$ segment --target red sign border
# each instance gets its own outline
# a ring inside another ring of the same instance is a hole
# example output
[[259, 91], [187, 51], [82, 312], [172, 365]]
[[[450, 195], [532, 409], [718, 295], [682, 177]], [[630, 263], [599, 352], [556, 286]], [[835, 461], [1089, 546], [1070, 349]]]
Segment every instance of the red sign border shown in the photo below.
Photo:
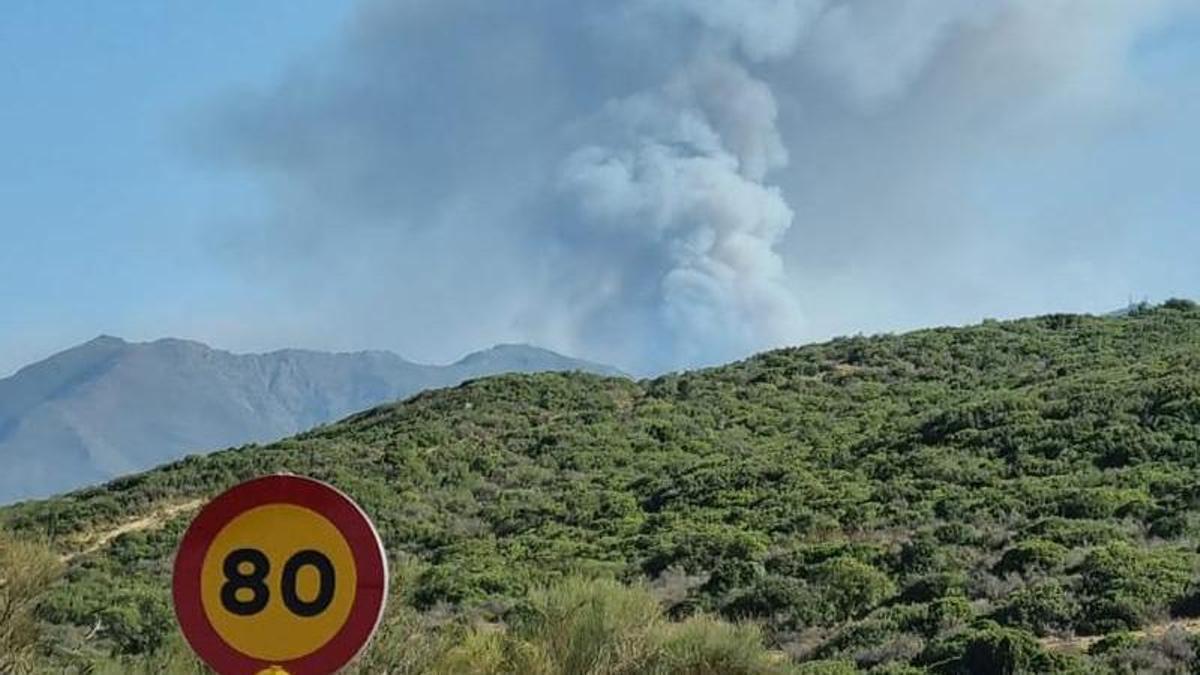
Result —
[[[175, 612], [185, 638], [200, 658], [221, 675], [248, 675], [277, 665], [292, 675], [323, 675], [335, 672], [353, 660], [365, 647], [381, 621], [388, 592], [388, 568], [382, 541], [366, 513], [349, 497], [332, 486], [313, 479], [290, 475], [271, 475], [244, 482], [231, 488], [208, 503], [191, 523], [180, 544], [174, 564], [173, 593]], [[354, 603], [345, 624], [325, 645], [308, 655], [281, 663], [273, 663], [249, 656], [228, 645], [217, 632], [205, 614], [201, 598], [201, 569], [208, 549], [222, 528], [239, 515], [251, 509], [272, 504], [291, 504], [310, 509], [327, 518], [345, 537], [356, 564], [358, 586]]]

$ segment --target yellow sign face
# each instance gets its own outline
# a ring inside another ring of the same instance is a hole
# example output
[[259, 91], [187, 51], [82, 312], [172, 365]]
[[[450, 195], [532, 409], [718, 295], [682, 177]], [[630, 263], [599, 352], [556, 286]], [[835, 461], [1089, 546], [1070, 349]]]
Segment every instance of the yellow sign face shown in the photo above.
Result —
[[313, 653], [330, 641], [346, 623], [355, 601], [358, 573], [350, 546], [339, 530], [328, 519], [312, 510], [297, 505], [277, 503], [251, 508], [228, 522], [215, 537], [204, 556], [199, 578], [203, 612], [215, 631], [227, 644], [248, 657], [270, 663], [285, 663]]

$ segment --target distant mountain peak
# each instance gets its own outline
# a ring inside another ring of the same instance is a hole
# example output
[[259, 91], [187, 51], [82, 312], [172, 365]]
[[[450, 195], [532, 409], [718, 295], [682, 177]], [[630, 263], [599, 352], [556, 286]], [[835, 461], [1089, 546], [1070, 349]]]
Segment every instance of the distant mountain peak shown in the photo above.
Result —
[[119, 337], [108, 334], [101, 334], [89, 341], [89, 343], [113, 343], [126, 344], [125, 340]]
[[443, 366], [414, 364], [387, 350], [336, 353], [289, 348], [263, 354], [240, 354], [213, 348], [198, 341], [167, 337], [144, 343], [103, 334], [0, 379], [0, 467], [0, 504], [18, 498], [45, 495], [150, 467], [190, 453], [277, 439], [375, 406], [403, 399], [424, 390], [457, 385], [465, 380], [512, 372], [583, 371], [619, 376], [619, 371], [524, 344], [503, 344], [474, 353], [453, 364]]
[[524, 343], [500, 343], [491, 347], [472, 352], [460, 359], [457, 363], [466, 363], [500, 356], [515, 357], [550, 356], [562, 358], [568, 358], [549, 350]]
[[144, 344], [157, 345], [178, 346], [201, 347], [205, 349], [214, 349], [207, 344], [194, 340], [171, 337], [163, 337]]
[[505, 368], [513, 372], [530, 372], [542, 370], [583, 371], [612, 376], [625, 377], [625, 373], [613, 367], [584, 360], [565, 356], [551, 350], [524, 343], [501, 343], [492, 347], [468, 354], [450, 366], [458, 368], [476, 368], [492, 366], [499, 370]]

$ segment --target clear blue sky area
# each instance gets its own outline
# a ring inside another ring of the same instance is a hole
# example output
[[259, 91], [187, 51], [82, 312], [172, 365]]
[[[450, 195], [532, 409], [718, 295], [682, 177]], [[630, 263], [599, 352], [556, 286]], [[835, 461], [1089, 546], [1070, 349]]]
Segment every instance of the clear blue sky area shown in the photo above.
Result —
[[242, 87], [262, 86], [280, 75], [292, 60], [332, 40], [348, 15], [349, 3], [326, 0], [208, 0], [196, 3], [129, 0], [110, 2], [12, 0], [0, 12], [0, 312], [0, 374], [28, 360], [102, 332], [155, 336], [154, 323], [178, 323], [181, 316], [235, 302], [245, 292], [212, 257], [206, 233], [216, 219], [254, 207], [252, 196], [230, 174], [197, 160], [189, 132], [208, 105]]

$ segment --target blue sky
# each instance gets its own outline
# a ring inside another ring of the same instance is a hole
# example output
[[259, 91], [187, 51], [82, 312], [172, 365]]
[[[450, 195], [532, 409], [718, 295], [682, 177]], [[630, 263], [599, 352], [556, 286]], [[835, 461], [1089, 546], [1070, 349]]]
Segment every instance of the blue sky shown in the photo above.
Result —
[[332, 39], [349, 8], [345, 3], [300, 0], [242, 2], [166, 3], [150, 0], [107, 3], [14, 1], [0, 15], [0, 92], [0, 235], [0, 373], [96, 334], [107, 332], [139, 338], [162, 336], [196, 312], [217, 312], [244, 297], [247, 285], [234, 280], [211, 255], [205, 233], [228, 213], [252, 207], [254, 198], [235, 177], [194, 160], [187, 129], [216, 96], [276, 78], [296, 56]]
[[[1062, 0], [1058, 15], [1016, 1], [878, 4], [856, 0], [817, 19], [728, 21], [759, 10], [739, 0], [677, 2], [671, 11], [645, 10], [646, 2], [582, 2], [568, 14], [545, 0], [510, 7], [470, 0], [354, 3], [311, 0], [89, 3], [13, 1], [0, 18], [0, 374], [101, 333], [141, 340], [172, 334], [240, 351], [294, 346], [327, 349], [389, 348], [420, 361], [446, 361], [498, 341], [529, 341], [641, 372], [720, 361], [766, 347], [850, 334], [1054, 311], [1106, 311], [1136, 297], [1200, 296], [1200, 19], [1185, 1]], [[705, 87], [745, 104], [730, 113]], [[633, 23], [609, 8], [624, 4], [638, 12]], [[702, 118], [704, 135], [677, 121]], [[721, 193], [697, 199], [689, 184]]]

